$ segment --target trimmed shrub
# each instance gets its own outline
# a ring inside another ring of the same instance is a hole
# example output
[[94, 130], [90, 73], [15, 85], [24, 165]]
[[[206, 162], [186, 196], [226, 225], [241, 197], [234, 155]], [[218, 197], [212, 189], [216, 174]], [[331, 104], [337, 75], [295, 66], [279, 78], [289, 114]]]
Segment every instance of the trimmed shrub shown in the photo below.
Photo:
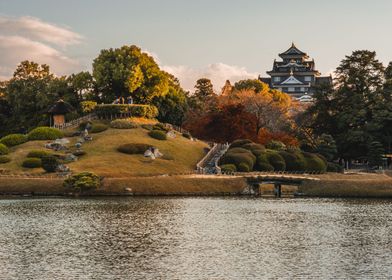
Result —
[[117, 120], [113, 120], [110, 124], [110, 127], [118, 129], [130, 129], [137, 128], [137, 125], [128, 119], [115, 119]]
[[266, 156], [270, 165], [272, 165], [275, 171], [284, 171], [286, 167], [286, 164], [284, 159], [277, 151], [271, 150], [267, 150], [266, 152]]
[[308, 153], [304, 152], [303, 154], [305, 159], [306, 165], [306, 171], [317, 172], [325, 172], [327, 168], [326, 164], [325, 163], [322, 159], [315, 154]]
[[151, 137], [158, 140], [167, 140], [166, 132], [161, 130], [155, 130], [155, 129], [151, 131], [147, 134]]
[[40, 158], [28, 158], [23, 161], [22, 166], [26, 168], [38, 168], [42, 166], [42, 163]]
[[0, 143], [0, 155], [5, 155], [9, 153], [9, 150], [6, 145]]
[[117, 150], [122, 153], [129, 154], [144, 154], [144, 152], [148, 149], [152, 147], [151, 145], [140, 143], [128, 143], [130, 144], [125, 144], [118, 147]]
[[142, 127], [142, 128], [150, 131], [153, 130], [153, 125], [149, 124], [144, 124], [140, 126]]
[[63, 184], [65, 188], [69, 189], [73, 191], [80, 192], [98, 189], [101, 185], [101, 180], [99, 176], [93, 173], [89, 172], [83, 172], [78, 174], [77, 174], [70, 177], [65, 180]]
[[230, 146], [230, 148], [239, 147], [241, 147], [246, 144], [250, 144], [253, 143], [251, 140], [247, 139], [239, 139], [234, 141], [233, 141]]
[[340, 165], [335, 163], [328, 162], [327, 165], [327, 172], [343, 173], [344, 172], [344, 168]]
[[42, 159], [44, 156], [48, 156], [52, 154], [48, 152], [43, 150], [33, 150], [29, 152], [26, 157], [29, 158], [38, 158]]
[[249, 150], [253, 152], [254, 151], [265, 151], [265, 147], [263, 145], [254, 143], [250, 143], [243, 145], [242, 148]]
[[273, 171], [274, 169], [274, 168], [269, 162], [267, 158], [267, 156], [265, 152], [264, 153], [259, 155], [257, 158], [256, 164], [254, 169], [258, 171]]
[[258, 169], [256, 170], [261, 171], [274, 171], [274, 167], [270, 164], [267, 162], [268, 163], [264, 162], [262, 162], [258, 164], [257, 167]]
[[285, 162], [287, 171], [304, 171], [306, 168], [306, 163], [304, 158], [301, 152], [297, 152], [279, 151], [279, 153], [283, 158]]
[[243, 154], [251, 158], [253, 162], [253, 166], [256, 162], [256, 157], [251, 151], [241, 148], [231, 148], [233, 149], [229, 149], [226, 154]]
[[33, 140], [55, 140], [63, 137], [63, 133], [58, 129], [49, 127], [37, 127], [28, 133], [28, 140], [32, 141]]
[[188, 139], [192, 139], [192, 137], [190, 133], [182, 133], [182, 135], [183, 137]]
[[42, 168], [47, 172], [55, 172], [59, 164], [57, 157], [53, 156], [45, 156], [41, 159], [42, 163]]
[[286, 150], [286, 145], [280, 141], [273, 140], [269, 142], [266, 146], [267, 149], [279, 151], [284, 150]]
[[0, 164], [2, 164], [10, 162], [12, 160], [8, 157], [6, 156], [0, 156]]
[[158, 130], [166, 132], [169, 132], [170, 130], [170, 129], [166, 127], [163, 123], [159, 123], [155, 124], [152, 128], [152, 130]]
[[247, 164], [243, 162], [239, 164], [238, 169], [239, 172], [249, 172], [251, 171], [249, 165], [247, 165]]
[[229, 173], [236, 172], [237, 170], [236, 166], [233, 164], [225, 164], [220, 166], [222, 172], [225, 173]]
[[11, 135], [4, 136], [4, 137], [0, 139], [0, 143], [5, 145], [9, 147], [16, 146], [24, 143], [28, 141], [28, 137], [26, 135], [22, 134], [9, 134]]
[[102, 123], [93, 123], [91, 128], [89, 132], [92, 133], [99, 133], [104, 131], [108, 129], [108, 126]]
[[150, 118], [150, 119], [154, 118], [158, 116], [158, 109], [154, 106], [150, 105], [128, 104], [103, 104], [101, 105], [97, 105], [94, 110], [97, 115], [100, 116], [107, 116], [119, 114], [129, 114], [133, 117]]
[[249, 170], [253, 170], [253, 168], [255, 161], [253, 157], [252, 159], [252, 155], [254, 158], [254, 155], [249, 152], [250, 153], [227, 153], [221, 158], [220, 163], [222, 165], [229, 164], [233, 164], [236, 166], [237, 170], [239, 170], [239, 166], [241, 163], [245, 163], [249, 168]]

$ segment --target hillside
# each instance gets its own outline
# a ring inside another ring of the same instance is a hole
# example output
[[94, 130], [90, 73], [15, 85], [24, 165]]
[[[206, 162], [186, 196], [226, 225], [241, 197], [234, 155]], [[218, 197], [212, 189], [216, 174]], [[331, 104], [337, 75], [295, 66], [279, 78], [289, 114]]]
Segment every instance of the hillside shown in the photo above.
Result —
[[[65, 164], [74, 172], [90, 171], [102, 176], [111, 177], [124, 177], [138, 175], [148, 175], [174, 173], [183, 173], [193, 171], [197, 163], [204, 155], [207, 144], [200, 141], [192, 141], [177, 133], [175, 138], [169, 138], [163, 141], [151, 138], [148, 134], [148, 130], [144, 129], [140, 127], [132, 129], [115, 129], [111, 128], [100, 133], [92, 134], [93, 138], [92, 142], [85, 142], [82, 148], [87, 154], [79, 157], [78, 161]], [[33, 150], [48, 150], [43, 147], [49, 141], [31, 141], [10, 149], [10, 154], [11, 162], [0, 165], [0, 169], [7, 170], [13, 173], [26, 172], [36, 174], [45, 172], [40, 168], [28, 169], [22, 167], [22, 163], [26, 159], [26, 155]], [[141, 155], [131, 155], [118, 152], [117, 148], [121, 145], [130, 143], [142, 143], [151, 145], [158, 148], [165, 157], [152, 160]], [[68, 137], [71, 142], [68, 146], [73, 147], [79, 137]]]

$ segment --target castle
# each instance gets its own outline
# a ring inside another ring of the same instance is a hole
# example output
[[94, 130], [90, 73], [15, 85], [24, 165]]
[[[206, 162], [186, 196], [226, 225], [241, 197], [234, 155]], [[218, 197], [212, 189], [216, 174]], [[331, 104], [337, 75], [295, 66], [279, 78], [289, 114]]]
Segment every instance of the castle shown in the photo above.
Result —
[[272, 70], [267, 72], [270, 77], [258, 77], [262, 82], [267, 83], [270, 87], [286, 93], [300, 101], [311, 101], [314, 89], [317, 85], [324, 84], [332, 84], [332, 76], [321, 76], [320, 72], [315, 69], [315, 64], [314, 59], [310, 60], [308, 55], [297, 48], [293, 42], [291, 46], [286, 52], [278, 54], [282, 61], [274, 61]]

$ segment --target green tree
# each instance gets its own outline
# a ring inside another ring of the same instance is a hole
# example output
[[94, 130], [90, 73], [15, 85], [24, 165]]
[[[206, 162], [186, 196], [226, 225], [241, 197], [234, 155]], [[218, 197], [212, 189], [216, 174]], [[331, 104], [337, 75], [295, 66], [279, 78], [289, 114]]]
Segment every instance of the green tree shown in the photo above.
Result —
[[102, 50], [97, 58], [93, 61], [93, 76], [96, 82], [97, 89], [100, 93], [100, 100], [106, 103], [110, 103], [119, 97], [125, 97], [132, 95], [136, 103], [151, 103], [155, 97], [164, 96], [169, 92], [169, 76], [163, 71], [161, 71], [159, 67], [152, 57], [147, 54], [142, 52], [137, 46], [125, 46], [115, 49]]
[[369, 166], [372, 167], [378, 166], [382, 166], [383, 162], [383, 155], [385, 151], [384, 150], [383, 146], [380, 142], [376, 141], [374, 141], [369, 144], [368, 154], [368, 158]]
[[316, 151], [323, 156], [329, 161], [331, 161], [336, 157], [337, 153], [337, 148], [336, 143], [332, 136], [328, 134], [322, 134], [318, 140], [318, 143]]
[[195, 96], [200, 99], [203, 100], [203, 99], [214, 95], [213, 86], [213, 85], [210, 79], [205, 78], [201, 78], [196, 81], [195, 90]]
[[247, 90], [252, 90], [256, 93], [259, 93], [268, 90], [268, 85], [264, 83], [257, 79], [248, 79], [244, 80], [241, 80], [239, 81], [234, 84], [234, 88], [238, 91]]
[[10, 110], [10, 116], [7, 121], [10, 132], [22, 132], [35, 126], [47, 124], [48, 120], [49, 120], [46, 114], [48, 107], [55, 102], [58, 97], [57, 93], [49, 90], [49, 85], [55, 79], [49, 70], [49, 66], [45, 65], [40, 65], [36, 63], [28, 61], [23, 61], [17, 68], [12, 78], [7, 83], [7, 85], [4, 91], [5, 99], [9, 106]]
[[360, 51], [354, 51], [350, 56], [346, 56], [342, 61], [336, 71], [335, 88], [324, 89], [315, 94], [315, 104], [309, 108], [307, 112], [312, 115], [312, 126], [316, 134], [326, 133], [331, 135], [336, 140], [339, 156], [347, 160], [362, 158], [366, 158], [368, 154], [369, 142], [374, 141], [375, 135], [369, 131], [369, 125], [373, 122], [378, 105], [386, 101], [384, 93], [384, 68], [381, 62], [376, 59], [376, 53], [365, 50]]

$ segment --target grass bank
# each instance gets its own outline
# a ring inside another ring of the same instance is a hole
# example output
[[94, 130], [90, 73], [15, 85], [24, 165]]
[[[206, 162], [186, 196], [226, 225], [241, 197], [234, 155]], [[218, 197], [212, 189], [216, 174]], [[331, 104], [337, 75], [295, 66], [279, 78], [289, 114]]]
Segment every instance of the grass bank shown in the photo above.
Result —
[[319, 178], [319, 181], [306, 181], [299, 187], [298, 192], [305, 196], [322, 197], [353, 197], [376, 198], [392, 198], [392, 179], [390, 176], [383, 174], [378, 174], [364, 173], [362, 174], [329, 174], [314, 176]]

